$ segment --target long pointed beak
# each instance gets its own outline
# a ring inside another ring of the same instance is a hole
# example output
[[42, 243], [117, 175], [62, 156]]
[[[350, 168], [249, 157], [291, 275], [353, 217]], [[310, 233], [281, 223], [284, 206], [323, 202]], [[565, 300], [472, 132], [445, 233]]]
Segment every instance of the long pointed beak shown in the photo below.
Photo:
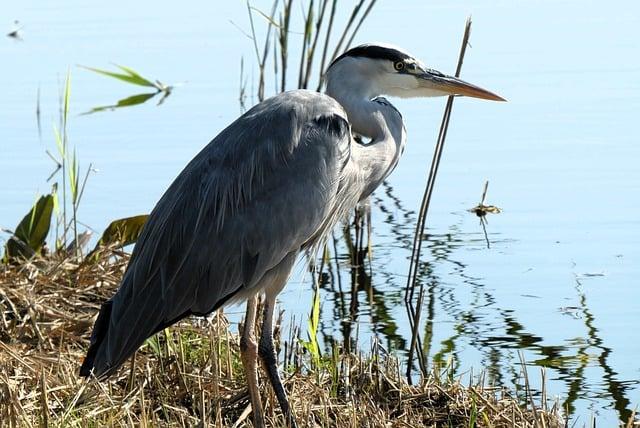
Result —
[[459, 95], [495, 101], [505, 101], [507, 100], [494, 93], [480, 87], [464, 81], [458, 78], [442, 74], [434, 70], [429, 70], [420, 76], [425, 82], [431, 90], [441, 92], [445, 95]]

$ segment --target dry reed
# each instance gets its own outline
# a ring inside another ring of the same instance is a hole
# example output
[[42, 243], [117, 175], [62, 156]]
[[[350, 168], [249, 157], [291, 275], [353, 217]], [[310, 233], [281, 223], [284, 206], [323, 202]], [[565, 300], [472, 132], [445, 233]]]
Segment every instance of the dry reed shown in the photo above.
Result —
[[[108, 382], [85, 381], [78, 376], [78, 369], [88, 345], [90, 330], [101, 303], [115, 291], [128, 260], [128, 254], [113, 250], [104, 252], [95, 263], [77, 263], [70, 259], [38, 259], [22, 265], [0, 265], [0, 426], [16, 427], [29, 426], [251, 426], [249, 400], [239, 360], [238, 337], [229, 331], [229, 323], [220, 312], [207, 319], [190, 319], [160, 333], [150, 341]], [[361, 352], [337, 349], [319, 365], [313, 364], [298, 340], [299, 330], [282, 333], [280, 354], [285, 363], [285, 383], [290, 393], [296, 416], [301, 426], [317, 427], [488, 426], [498, 427], [561, 426], [557, 410], [526, 409], [502, 389], [476, 385], [465, 386], [437, 370], [413, 387], [403, 377], [397, 360], [379, 351], [380, 346], [373, 346], [367, 357]], [[262, 393], [270, 426], [282, 426], [282, 421], [274, 396], [264, 379]]]

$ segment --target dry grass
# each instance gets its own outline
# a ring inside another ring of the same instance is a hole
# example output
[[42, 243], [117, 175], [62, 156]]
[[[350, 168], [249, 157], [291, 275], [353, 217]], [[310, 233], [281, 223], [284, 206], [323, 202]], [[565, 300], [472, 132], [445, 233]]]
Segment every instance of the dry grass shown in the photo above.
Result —
[[[41, 260], [18, 266], [0, 265], [0, 426], [251, 426], [249, 400], [238, 355], [238, 338], [233, 335], [223, 314], [182, 323], [158, 335], [138, 352], [134, 364], [129, 363], [108, 382], [85, 381], [76, 374], [88, 344], [90, 331], [101, 302], [114, 292], [127, 261], [127, 254], [111, 252], [93, 264], [78, 264], [70, 260]], [[298, 339], [281, 340], [281, 358], [286, 361], [285, 384], [289, 391], [296, 416], [301, 426], [396, 427], [445, 426], [550, 427], [562, 425], [556, 411], [527, 410], [502, 390], [476, 386], [467, 386], [436, 373], [416, 386], [407, 385], [394, 358], [381, 356], [377, 351], [367, 357], [355, 354], [343, 355], [338, 349], [318, 366], [313, 364]], [[268, 422], [273, 426], [283, 425], [271, 388], [262, 387]]]

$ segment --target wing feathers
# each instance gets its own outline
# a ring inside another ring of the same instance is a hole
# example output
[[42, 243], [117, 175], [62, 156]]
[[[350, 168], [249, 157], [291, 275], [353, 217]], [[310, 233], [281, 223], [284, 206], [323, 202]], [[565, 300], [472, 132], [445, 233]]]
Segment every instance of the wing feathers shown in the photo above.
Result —
[[342, 172], [349, 155], [350, 131], [346, 116], [340, 106], [329, 97], [305, 91], [296, 91], [279, 95], [256, 106], [224, 130], [192, 160], [171, 185], [152, 212], [136, 245], [119, 291], [102, 309], [95, 326], [90, 349], [82, 369], [83, 375], [93, 367], [96, 375], [109, 375], [152, 334], [187, 315], [208, 313], [236, 295], [248, 296], [262, 277], [287, 257], [319, 241], [332, 225], [342, 205], [335, 200], [342, 183]]

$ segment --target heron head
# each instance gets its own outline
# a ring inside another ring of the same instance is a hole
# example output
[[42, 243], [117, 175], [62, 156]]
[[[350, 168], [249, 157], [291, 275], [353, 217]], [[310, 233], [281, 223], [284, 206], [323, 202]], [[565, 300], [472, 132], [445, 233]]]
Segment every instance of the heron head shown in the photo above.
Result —
[[489, 91], [459, 79], [426, 67], [423, 63], [410, 54], [394, 46], [383, 44], [365, 44], [350, 49], [334, 60], [327, 70], [327, 92], [331, 92], [331, 85], [341, 84], [348, 85], [353, 90], [358, 90], [366, 96], [371, 98], [380, 95], [386, 95], [406, 98], [413, 97], [431, 97], [436, 96], [459, 95], [497, 101], [506, 101], [503, 98]]

